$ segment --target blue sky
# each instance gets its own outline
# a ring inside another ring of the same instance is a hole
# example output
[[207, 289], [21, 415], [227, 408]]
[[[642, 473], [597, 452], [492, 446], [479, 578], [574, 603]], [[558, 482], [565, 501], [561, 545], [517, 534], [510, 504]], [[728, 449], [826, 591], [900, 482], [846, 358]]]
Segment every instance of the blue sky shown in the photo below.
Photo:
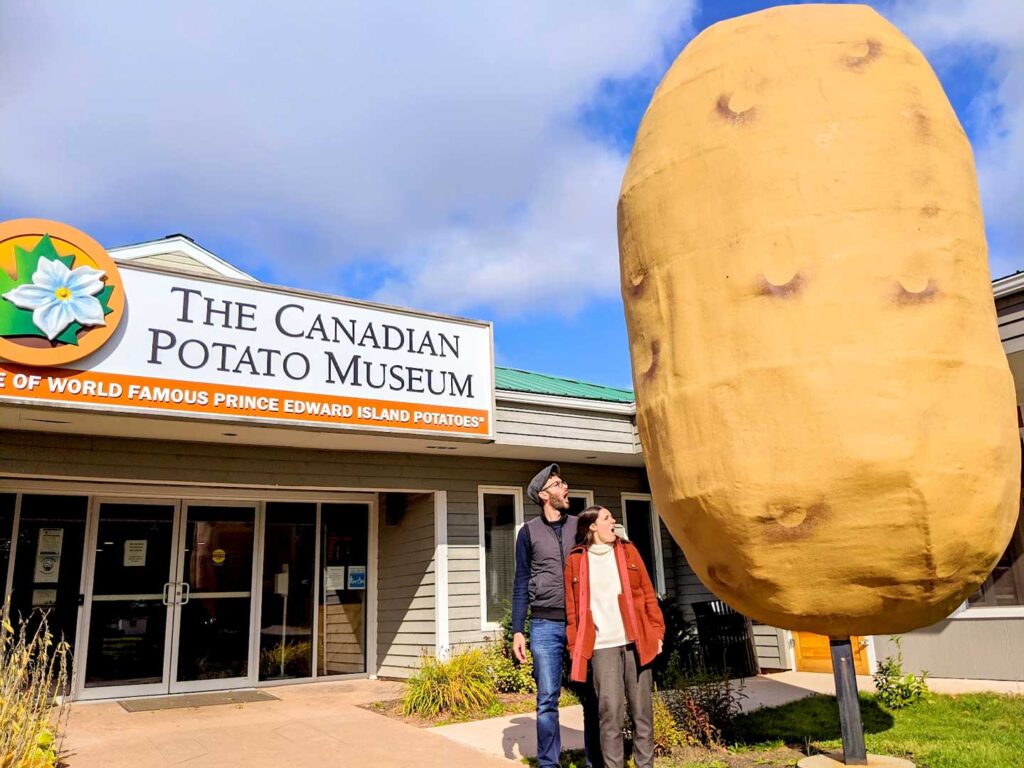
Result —
[[[615, 201], [633, 136], [654, 88], [675, 56], [698, 31], [717, 21], [777, 4], [756, 0], [609, 2], [377, 3], [351, 6], [332, 2], [152, 2], [46, 3], [6, 0], [0, 6], [0, 219], [28, 216], [66, 220], [111, 247], [182, 231], [227, 260], [268, 281], [494, 321], [498, 364], [619, 386], [631, 386], [626, 335], [618, 293]], [[1024, 229], [1024, 4], [1015, 0], [888, 0], [874, 5], [926, 52], [974, 146], [987, 222], [992, 272], [997, 277], [1024, 267], [1019, 248]]]

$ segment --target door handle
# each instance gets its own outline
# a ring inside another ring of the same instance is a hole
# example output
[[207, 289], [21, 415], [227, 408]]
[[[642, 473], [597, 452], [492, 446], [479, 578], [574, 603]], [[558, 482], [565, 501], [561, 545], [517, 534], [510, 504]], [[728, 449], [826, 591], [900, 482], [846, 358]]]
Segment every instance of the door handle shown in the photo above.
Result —
[[185, 605], [189, 603], [190, 597], [190, 584], [187, 582], [182, 582], [181, 585], [183, 589], [181, 602], [180, 600], [179, 605]]
[[172, 586], [172, 582], [167, 582], [163, 585], [162, 596], [162, 602], [164, 606], [168, 606], [171, 604], [169, 596], [170, 587]]

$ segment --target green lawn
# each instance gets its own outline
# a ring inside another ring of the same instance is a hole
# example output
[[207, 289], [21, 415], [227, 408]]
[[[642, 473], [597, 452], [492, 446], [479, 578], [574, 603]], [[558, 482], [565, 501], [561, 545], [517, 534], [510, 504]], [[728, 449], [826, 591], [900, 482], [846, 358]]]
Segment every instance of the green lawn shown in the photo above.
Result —
[[[1024, 697], [989, 694], [955, 696], [933, 695], [929, 701], [892, 713], [885, 710], [870, 696], [862, 696], [861, 707], [869, 752], [905, 757], [914, 761], [919, 768], [1021, 768], [1024, 764]], [[737, 718], [730, 742], [737, 745], [777, 744], [780, 739], [790, 746], [803, 747], [808, 744], [824, 751], [838, 750], [841, 744], [837, 708], [833, 697], [815, 696], [780, 707], [762, 710]]]
[[[972, 694], [957, 696], [933, 695], [930, 700], [896, 712], [886, 711], [870, 696], [861, 696], [861, 707], [869, 752], [909, 758], [919, 768], [1024, 768], [1024, 696], [1006, 696], [994, 694]], [[764, 709], [737, 718], [727, 740], [728, 748], [722, 751], [688, 750], [655, 760], [658, 768], [791, 768], [807, 752], [833, 752], [841, 749], [838, 713], [834, 697], [814, 696], [780, 707]], [[582, 752], [563, 753], [562, 768], [584, 768]], [[536, 760], [523, 761], [535, 766]]]

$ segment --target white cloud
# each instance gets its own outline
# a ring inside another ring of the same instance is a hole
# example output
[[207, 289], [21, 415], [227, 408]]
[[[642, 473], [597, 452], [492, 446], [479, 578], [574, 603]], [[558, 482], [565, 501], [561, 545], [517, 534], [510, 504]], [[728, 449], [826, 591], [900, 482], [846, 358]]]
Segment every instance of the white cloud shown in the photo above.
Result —
[[437, 232], [402, 256], [406, 267], [401, 277], [388, 280], [374, 298], [386, 302], [407, 302], [412, 306], [430, 306], [446, 312], [486, 305], [502, 315], [536, 312], [542, 304], [545, 311], [577, 312], [592, 298], [618, 296], [619, 287], [615, 207], [626, 160], [613, 151], [590, 144], [566, 146], [552, 158], [553, 165], [542, 175], [527, 207], [515, 222], [479, 229], [459, 225]]
[[0, 6], [0, 148], [0, 208], [92, 226], [118, 226], [155, 235], [184, 230], [202, 242], [237, 241], [252, 256], [239, 266], [251, 269], [266, 262], [275, 279], [345, 291], [345, 270], [376, 259], [398, 271], [379, 294], [401, 303], [452, 310], [488, 304], [513, 312], [545, 274], [574, 277], [567, 310], [616, 291], [615, 201], [625, 157], [583, 136], [575, 117], [603, 80], [664, 69], [662, 47], [689, 20], [694, 1], [650, 0], [634, 5], [615, 2], [391, 3], [116, 2], [51, 4], [6, 0]]
[[1024, 4], [1018, 0], [919, 0], [896, 4], [892, 9], [891, 18], [939, 67], [963, 55], [983, 53], [993, 58], [988, 72], [997, 82], [993, 92], [979, 94], [974, 103], [976, 126], [972, 136], [985, 216], [989, 231], [995, 235], [991, 244], [990, 259], [993, 276], [1000, 276], [1024, 268], [1020, 245], [1024, 240]]

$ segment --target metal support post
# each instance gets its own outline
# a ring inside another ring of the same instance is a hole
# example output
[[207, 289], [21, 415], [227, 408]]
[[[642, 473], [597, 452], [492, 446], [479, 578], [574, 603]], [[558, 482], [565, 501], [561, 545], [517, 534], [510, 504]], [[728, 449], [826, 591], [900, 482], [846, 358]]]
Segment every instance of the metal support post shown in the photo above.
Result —
[[868, 765], [863, 728], [860, 710], [851, 639], [847, 637], [842, 639], [830, 639], [830, 646], [840, 720], [845, 765]]

